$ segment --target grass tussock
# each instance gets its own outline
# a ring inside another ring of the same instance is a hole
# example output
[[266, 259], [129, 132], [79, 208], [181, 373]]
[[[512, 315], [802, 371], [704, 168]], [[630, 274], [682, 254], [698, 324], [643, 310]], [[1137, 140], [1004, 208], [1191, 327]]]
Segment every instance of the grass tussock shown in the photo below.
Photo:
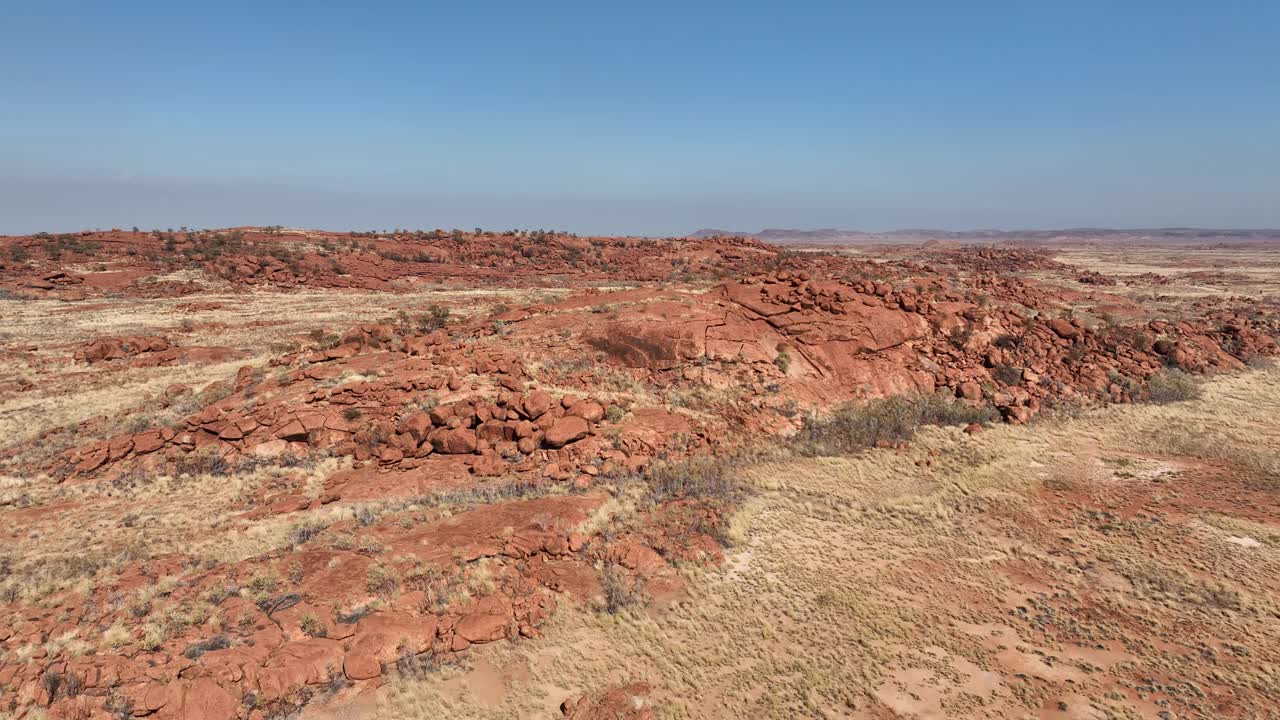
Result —
[[808, 457], [852, 455], [874, 447], [897, 444], [911, 440], [919, 427], [930, 425], [941, 426], [991, 422], [999, 418], [991, 406], [972, 406], [941, 393], [929, 395], [902, 395], [843, 405], [826, 417], [810, 416], [791, 440], [791, 448], [799, 455]]

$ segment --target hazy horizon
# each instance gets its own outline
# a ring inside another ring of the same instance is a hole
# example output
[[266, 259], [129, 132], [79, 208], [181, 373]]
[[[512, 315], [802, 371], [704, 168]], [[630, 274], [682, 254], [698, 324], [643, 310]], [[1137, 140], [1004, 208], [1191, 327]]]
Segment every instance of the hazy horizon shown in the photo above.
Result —
[[784, 14], [763, 3], [649, 3], [642, 8], [504, 3], [442, 10], [405, 2], [323, 9], [301, 3], [225, 3], [206, 11], [156, 2], [16, 5], [1, 12], [0, 58], [11, 71], [0, 79], [0, 234], [124, 227], [267, 225], [354, 229], [409, 227], [557, 228], [584, 234], [682, 235], [702, 228], [1003, 229], [1208, 227], [1280, 228], [1280, 49], [1270, 36], [1280, 22], [1280, 6], [1258, 2], [1077, 3], [1052, 9], [1005, 1], [964, 8], [950, 3], [900, 9], [864, 3], [795, 3]]

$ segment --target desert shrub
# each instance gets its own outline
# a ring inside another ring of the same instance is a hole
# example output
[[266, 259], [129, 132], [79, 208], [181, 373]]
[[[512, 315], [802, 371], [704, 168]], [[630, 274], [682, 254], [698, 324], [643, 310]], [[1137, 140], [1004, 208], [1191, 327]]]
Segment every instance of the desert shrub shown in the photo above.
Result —
[[341, 341], [340, 335], [328, 333], [322, 328], [315, 328], [310, 331], [310, 337], [314, 344], [315, 348], [321, 350], [330, 349], [337, 346]]
[[1021, 382], [1022, 376], [1022, 371], [1015, 367], [1003, 364], [996, 364], [991, 371], [994, 378], [1005, 385], [1017, 385]]
[[437, 304], [429, 306], [426, 313], [420, 315], [417, 319], [419, 329], [423, 331], [430, 331], [439, 329], [445, 326], [448, 322], [450, 314], [449, 309]]
[[973, 334], [973, 329], [969, 325], [955, 326], [948, 334], [948, 339], [955, 348], [960, 349], [965, 349]]
[[625, 411], [619, 406], [615, 404], [610, 404], [606, 410], [605, 418], [612, 423], [619, 423], [625, 416]]
[[719, 499], [731, 501], [737, 499], [744, 490], [733, 474], [739, 464], [736, 459], [730, 457], [698, 456], [674, 463], [655, 463], [644, 476], [649, 488], [649, 498], [654, 504], [677, 498], [696, 498]]
[[186, 658], [192, 660], [197, 659], [207, 652], [213, 650], [220, 650], [230, 647], [230, 643], [228, 639], [225, 635], [217, 635], [209, 639], [189, 646], [183, 653]]
[[468, 592], [464, 579], [460, 574], [452, 573], [438, 567], [427, 565], [420, 565], [411, 572], [405, 580], [406, 587], [423, 593], [422, 608], [434, 614], [444, 613], [454, 601], [462, 599], [462, 595]]
[[69, 673], [60, 673], [50, 669], [41, 676], [41, 683], [50, 700], [54, 701], [66, 698], [73, 698], [79, 695], [83, 688], [83, 682], [79, 676]]
[[603, 568], [601, 576], [601, 585], [605, 603], [604, 608], [609, 614], [615, 614], [628, 607], [639, 604], [643, 601], [643, 593], [639, 580], [632, 580], [624, 571], [614, 564], [608, 564]]
[[291, 546], [296, 547], [302, 545], [317, 536], [327, 528], [327, 524], [314, 520], [310, 520], [295, 524], [290, 529], [288, 537]]
[[412, 499], [413, 504], [422, 507], [451, 507], [493, 504], [517, 499], [541, 497], [558, 492], [546, 484], [528, 480], [517, 479], [509, 482], [497, 482], [418, 495]]
[[425, 652], [420, 654], [414, 653], [408, 648], [402, 648], [400, 653], [394, 664], [396, 675], [402, 679], [420, 679], [424, 678], [441, 667], [441, 661], [433, 652]]
[[50, 259], [60, 259], [64, 252], [82, 255], [91, 255], [101, 248], [101, 244], [96, 242], [84, 240], [74, 235], [59, 235], [59, 236], [46, 240], [43, 246]]
[[314, 613], [305, 613], [300, 621], [300, 628], [303, 633], [311, 637], [325, 637], [327, 634], [327, 630], [323, 622]]
[[375, 606], [371, 604], [354, 608], [351, 612], [347, 613], [338, 612], [335, 616], [335, 620], [339, 623], [349, 625], [355, 624], [375, 610]]
[[394, 594], [400, 584], [400, 578], [393, 568], [380, 564], [374, 564], [369, 566], [367, 573], [366, 584], [368, 591], [385, 597]]
[[371, 508], [367, 507], [358, 507], [353, 510], [353, 518], [360, 527], [367, 527], [372, 525], [378, 521], [379, 516], [377, 512]]
[[1148, 378], [1148, 398], [1152, 403], [1163, 404], [1198, 399], [1202, 393], [1200, 386], [1196, 379], [1181, 370], [1169, 368], [1158, 372]]
[[383, 548], [373, 537], [366, 535], [356, 536], [349, 532], [341, 532], [334, 536], [329, 543], [332, 548], [340, 550], [347, 550], [371, 557], [382, 552]]
[[201, 597], [203, 601], [215, 606], [219, 605], [228, 598], [238, 593], [238, 588], [224, 584], [222, 585], [215, 585], [203, 593]]
[[120, 720], [128, 720], [134, 716], [134, 710], [132, 702], [129, 698], [117, 694], [113, 691], [104, 704], [104, 710], [113, 718]]
[[859, 403], [848, 403], [826, 417], [810, 417], [790, 442], [794, 450], [804, 456], [823, 456], [851, 454], [880, 445], [910, 441], [918, 427], [926, 425], [962, 425], [995, 421], [999, 416], [991, 406], [974, 406], [958, 401], [943, 392], [930, 395], [905, 394]]
[[792, 359], [789, 353], [785, 350], [780, 350], [774, 361], [775, 366], [786, 376], [791, 365]]
[[176, 471], [178, 475], [206, 475], [223, 476], [228, 474], [233, 470], [232, 466], [218, 449], [212, 446], [208, 446], [199, 450], [191, 452], [176, 461]]
[[140, 643], [140, 647], [147, 651], [155, 651], [159, 649], [168, 638], [168, 634], [162, 625], [155, 623], [149, 623], [144, 628], [143, 638]]

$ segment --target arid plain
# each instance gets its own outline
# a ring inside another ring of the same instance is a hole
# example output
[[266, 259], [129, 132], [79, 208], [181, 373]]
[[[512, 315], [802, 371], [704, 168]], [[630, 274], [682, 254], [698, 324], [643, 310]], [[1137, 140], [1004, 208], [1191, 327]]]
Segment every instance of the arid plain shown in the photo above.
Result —
[[89, 232], [0, 238], [0, 718], [385, 718], [1268, 718], [1280, 707], [1280, 305], [1280, 244], [1262, 240], [1012, 237], [815, 246], [775, 245], [744, 237], [590, 238], [545, 231], [324, 232], [274, 228]]

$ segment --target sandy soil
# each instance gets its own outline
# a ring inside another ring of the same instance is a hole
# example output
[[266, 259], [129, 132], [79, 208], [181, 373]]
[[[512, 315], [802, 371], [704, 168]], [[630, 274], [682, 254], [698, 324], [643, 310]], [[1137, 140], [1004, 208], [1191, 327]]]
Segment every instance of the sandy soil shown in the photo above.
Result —
[[[1280, 581], [1280, 524], [1278, 520], [1280, 372], [1273, 370], [1217, 380], [1201, 400], [1170, 407], [1128, 407], [1018, 427], [1003, 426], [975, 437], [940, 429], [920, 438], [909, 452], [875, 451], [863, 457], [781, 461], [758, 466], [745, 475], [757, 492], [735, 521], [737, 543], [720, 569], [689, 569], [691, 594], [672, 607], [613, 616], [585, 613], [560, 615], [542, 642], [484, 648], [463, 665], [425, 678], [405, 678], [358, 706], [380, 717], [540, 718], [552, 716], [564, 696], [636, 680], [649, 681], [661, 717], [1053, 718], [1266, 717], [1280, 702], [1280, 626], [1275, 622]], [[1199, 452], [1168, 430], [1213, 433], [1223, 443]], [[314, 717], [357, 717], [320, 711]]]

